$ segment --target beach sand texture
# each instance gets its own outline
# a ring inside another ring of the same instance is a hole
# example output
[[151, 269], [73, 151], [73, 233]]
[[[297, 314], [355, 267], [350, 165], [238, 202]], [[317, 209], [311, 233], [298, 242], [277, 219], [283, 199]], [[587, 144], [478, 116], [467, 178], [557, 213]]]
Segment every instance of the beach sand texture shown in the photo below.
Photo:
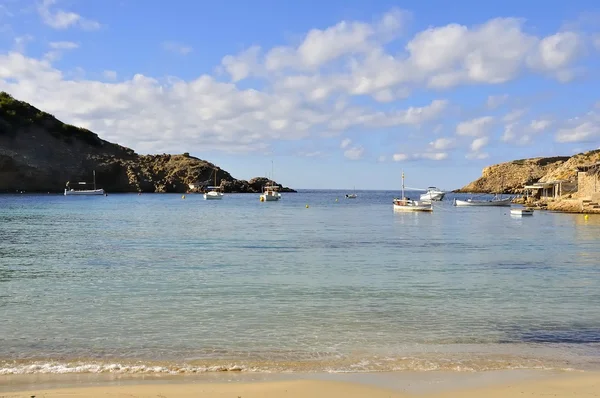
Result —
[[291, 398], [309, 397], [318, 398], [329, 398], [333, 397], [348, 398], [368, 397], [373, 398], [395, 397], [402, 398], [418, 397], [437, 398], [481, 398], [546, 397], [600, 397], [600, 373], [578, 373], [572, 374], [555, 375], [543, 379], [497, 384], [463, 390], [459, 387], [448, 391], [422, 394], [409, 393], [397, 390], [385, 389], [362, 384], [331, 381], [303, 380], [268, 382], [214, 384], [210, 383], [188, 384], [148, 384], [55, 389], [35, 391], [35, 390], [1, 394], [0, 398], [105, 398], [109, 397], [164, 398], [276, 398], [284, 397]]

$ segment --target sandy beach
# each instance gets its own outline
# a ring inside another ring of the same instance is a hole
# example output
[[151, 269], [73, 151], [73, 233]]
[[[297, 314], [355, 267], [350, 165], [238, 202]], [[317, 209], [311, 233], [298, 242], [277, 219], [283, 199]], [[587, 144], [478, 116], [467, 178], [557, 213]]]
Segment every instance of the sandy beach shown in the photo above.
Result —
[[[0, 393], [0, 398], [29, 398], [33, 397], [54, 398], [101, 398], [112, 397], [205, 398], [239, 397], [246, 398], [272, 398], [287, 397], [291, 398], [310, 397], [320, 398], [341, 397], [347, 398], [360, 397], [381, 398], [385, 397], [474, 398], [505, 398], [521, 396], [532, 397], [600, 397], [600, 372], [560, 372], [523, 378], [507, 377], [488, 377], [484, 383], [462, 383], [459, 378], [453, 383], [442, 384], [432, 390], [426, 386], [432, 382], [421, 379], [412, 384], [407, 376], [397, 375], [404, 381], [394, 386], [348, 381], [310, 379], [248, 382], [188, 383], [167, 382], [148, 384], [106, 385], [102, 386], [57, 388]], [[343, 380], [353, 380], [352, 375], [347, 375]], [[419, 388], [418, 383], [422, 383], [424, 388]]]

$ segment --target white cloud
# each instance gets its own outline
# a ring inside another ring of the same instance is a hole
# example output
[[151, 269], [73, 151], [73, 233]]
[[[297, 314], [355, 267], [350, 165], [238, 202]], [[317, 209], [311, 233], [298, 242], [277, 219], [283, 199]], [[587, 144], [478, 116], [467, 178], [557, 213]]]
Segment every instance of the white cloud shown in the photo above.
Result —
[[358, 160], [362, 158], [364, 154], [364, 148], [361, 146], [355, 146], [350, 148], [349, 148], [344, 151], [344, 156], [349, 159], [352, 160]]
[[489, 155], [488, 153], [483, 153], [471, 152], [473, 153], [468, 153], [465, 157], [468, 159], [477, 160], [481, 160], [486, 159], [490, 156]]
[[44, 59], [45, 59], [51, 62], [60, 59], [65, 51], [67, 51], [79, 48], [79, 44], [73, 42], [65, 41], [61, 41], [59, 42], [50, 42], [48, 46], [52, 49], [44, 54]]
[[403, 153], [394, 154], [392, 159], [396, 162], [405, 161], [411, 161], [423, 159], [428, 160], [439, 161], [444, 160], [448, 158], [448, 154], [445, 152], [426, 152], [422, 153], [407, 154]]
[[456, 128], [456, 134], [462, 136], [471, 136], [475, 137], [480, 136], [487, 134], [493, 125], [495, 119], [491, 116], [485, 116], [470, 120], [459, 123]]
[[399, 153], [397, 154], [393, 154], [392, 159], [396, 162], [404, 161], [410, 159], [410, 155], [408, 155], [403, 153]]
[[531, 68], [552, 73], [561, 81], [565, 82], [570, 80], [575, 75], [571, 68], [572, 63], [580, 56], [584, 49], [583, 39], [577, 33], [568, 31], [566, 32], [560, 32], [542, 39], [539, 43], [535, 51], [528, 58], [528, 63]]
[[486, 105], [488, 109], [493, 109], [497, 108], [502, 105], [507, 101], [509, 96], [506, 94], [502, 95], [489, 96], [486, 102]]
[[447, 150], [453, 148], [455, 144], [455, 140], [452, 138], [439, 138], [429, 144], [434, 150]]
[[50, 10], [57, 0], [43, 0], [38, 7], [38, 13], [44, 23], [52, 28], [62, 30], [67, 29], [74, 26], [78, 26], [85, 30], [96, 30], [100, 28], [101, 24], [95, 21], [83, 17], [77, 13], [65, 11], [61, 9]]
[[21, 36], [15, 37], [14, 42], [14, 48], [16, 52], [23, 53], [25, 52], [27, 44], [35, 39], [32, 35], [23, 35], [25, 36]]
[[592, 38], [594, 47], [598, 50], [600, 50], [600, 34], [597, 34]]
[[544, 119], [541, 119], [537, 120], [532, 120], [529, 126], [530, 131], [534, 132], [535, 133], [543, 131], [547, 129], [552, 125], [552, 121], [550, 120]]
[[110, 70], [104, 70], [103, 72], [103, 76], [105, 79], [113, 81], [116, 80], [118, 75], [116, 71]]
[[60, 41], [58, 42], [50, 42], [49, 45], [50, 48], [60, 50], [68, 50], [75, 49], [79, 48], [79, 44], [74, 42], [66, 41]]
[[515, 109], [507, 114], [503, 117], [503, 121], [507, 123], [512, 123], [517, 121], [524, 116], [527, 111], [526, 109]]
[[470, 148], [472, 152], [480, 152], [489, 142], [489, 137], [481, 137], [474, 139], [471, 144]]
[[352, 140], [347, 138], [341, 141], [340, 148], [344, 149], [350, 146], [352, 142]]
[[380, 155], [377, 160], [380, 163], [386, 162], [387, 158], [388, 157], [384, 155]]
[[228, 55], [222, 58], [222, 65], [226, 71], [230, 74], [232, 82], [236, 82], [242, 80], [248, 77], [252, 74], [258, 74], [259, 69], [261, 68], [259, 64], [258, 58], [260, 51], [260, 46], [253, 46], [236, 56]]
[[557, 133], [556, 137], [556, 141], [560, 143], [567, 143], [590, 142], [596, 140], [600, 137], [600, 124], [589, 121], [582, 121], [573, 127], [560, 129]]
[[192, 47], [186, 45], [175, 41], [165, 41], [161, 43], [162, 48], [167, 51], [178, 54], [183, 55], [187, 55], [193, 51]]

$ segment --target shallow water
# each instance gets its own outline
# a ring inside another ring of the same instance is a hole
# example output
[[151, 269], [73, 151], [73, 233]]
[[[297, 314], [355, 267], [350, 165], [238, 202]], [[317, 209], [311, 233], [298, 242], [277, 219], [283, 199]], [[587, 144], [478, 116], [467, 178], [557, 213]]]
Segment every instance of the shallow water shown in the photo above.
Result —
[[221, 201], [203, 201], [201, 195], [118, 195], [103, 197], [68, 197], [52, 195], [0, 195], [0, 374], [84, 372], [200, 372], [213, 370], [308, 371], [478, 370], [525, 368], [600, 368], [600, 218], [540, 212], [529, 218], [512, 218], [507, 208], [454, 208], [449, 197], [430, 214], [393, 213], [391, 202], [396, 192], [358, 192], [358, 199], [346, 200], [343, 192], [309, 191], [285, 195], [281, 202], [260, 203], [257, 195], [229, 195]]

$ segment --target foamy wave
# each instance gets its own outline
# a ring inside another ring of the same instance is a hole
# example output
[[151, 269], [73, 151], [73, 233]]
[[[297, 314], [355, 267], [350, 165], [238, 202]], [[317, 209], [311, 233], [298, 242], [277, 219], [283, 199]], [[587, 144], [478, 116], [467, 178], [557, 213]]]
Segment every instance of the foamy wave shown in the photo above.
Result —
[[90, 373], [106, 373], [129, 374], [187, 374], [213, 372], [228, 372], [257, 371], [257, 369], [249, 368], [240, 365], [218, 366], [180, 366], [175, 367], [163, 366], [139, 365], [105, 364], [91, 363], [32, 363], [34, 364], [4, 365], [0, 368], [0, 375], [46, 374]]

